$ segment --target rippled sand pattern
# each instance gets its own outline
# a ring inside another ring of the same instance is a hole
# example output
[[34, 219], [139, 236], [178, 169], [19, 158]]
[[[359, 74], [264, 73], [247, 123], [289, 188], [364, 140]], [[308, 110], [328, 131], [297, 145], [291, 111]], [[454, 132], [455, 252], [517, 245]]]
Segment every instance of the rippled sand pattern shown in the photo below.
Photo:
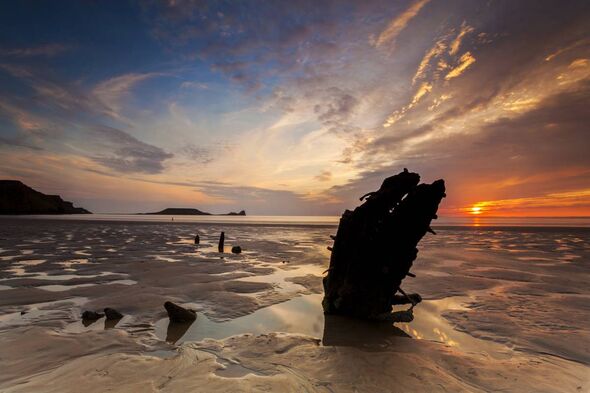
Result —
[[[323, 315], [321, 278], [329, 262], [329, 237], [337, 228], [328, 226], [239, 225], [180, 223], [82, 222], [0, 219], [0, 368], [0, 391], [69, 391], [83, 374], [86, 391], [123, 390], [172, 391], [390, 391], [392, 385], [406, 391], [588, 391], [590, 387], [590, 246], [588, 229], [532, 228], [479, 229], [475, 228], [439, 228], [437, 236], [428, 235], [421, 243], [419, 257], [412, 270], [418, 277], [404, 280], [404, 289], [421, 293], [425, 301], [415, 308], [415, 321], [405, 324], [374, 324]], [[199, 316], [194, 324], [170, 324], [161, 305], [168, 299], [196, 310]], [[121, 321], [82, 322], [79, 317], [82, 310], [98, 310], [111, 306], [126, 315]], [[239, 255], [217, 252], [217, 240], [222, 229], [226, 235], [226, 249], [239, 244], [244, 251]], [[202, 243], [195, 247], [194, 236], [198, 233]]]

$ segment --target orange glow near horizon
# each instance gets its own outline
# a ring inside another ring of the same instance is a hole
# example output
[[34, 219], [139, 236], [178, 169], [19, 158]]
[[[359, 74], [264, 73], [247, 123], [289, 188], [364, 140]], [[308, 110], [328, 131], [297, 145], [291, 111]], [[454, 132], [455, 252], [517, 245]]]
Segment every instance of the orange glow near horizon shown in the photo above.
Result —
[[482, 207], [475, 205], [471, 207], [471, 209], [470, 214], [474, 215], [478, 215], [482, 213]]
[[574, 191], [548, 194], [535, 197], [518, 198], [497, 200], [486, 200], [473, 203], [468, 206], [457, 209], [460, 215], [477, 216], [484, 215], [487, 217], [530, 217], [572, 216], [590, 216], [590, 189], [583, 189]]

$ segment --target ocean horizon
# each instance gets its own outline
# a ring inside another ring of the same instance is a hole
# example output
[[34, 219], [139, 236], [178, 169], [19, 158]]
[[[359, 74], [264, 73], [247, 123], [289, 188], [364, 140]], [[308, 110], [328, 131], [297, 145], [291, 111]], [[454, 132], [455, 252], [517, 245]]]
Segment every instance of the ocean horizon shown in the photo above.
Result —
[[[256, 225], [337, 226], [341, 216], [307, 216], [265, 215], [230, 216], [220, 215], [156, 215], [112, 213], [97, 213], [93, 214], [41, 215], [0, 215], [0, 219], [21, 219], [88, 221], [111, 221], [153, 223], [192, 223], [237, 225], [241, 224]], [[590, 228], [590, 217], [488, 217], [484, 216], [462, 217], [446, 217], [442, 216], [433, 222], [432, 227], [509, 227]]]

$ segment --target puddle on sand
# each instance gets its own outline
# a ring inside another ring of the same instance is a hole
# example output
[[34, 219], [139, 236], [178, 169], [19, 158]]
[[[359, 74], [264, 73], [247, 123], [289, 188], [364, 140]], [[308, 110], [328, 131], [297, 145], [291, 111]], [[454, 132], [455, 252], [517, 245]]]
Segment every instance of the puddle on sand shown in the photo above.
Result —
[[201, 243], [201, 244], [195, 247], [195, 251], [210, 256], [215, 256], [217, 255], [222, 256], [225, 254], [233, 255], [248, 254], [252, 253], [247, 250], [242, 249], [241, 254], [233, 254], [231, 251], [233, 246], [237, 246], [239, 244], [231, 244], [225, 243], [224, 248], [222, 253], [220, 253], [218, 248], [218, 244], [205, 243]]
[[68, 269], [72, 268], [73, 265], [83, 265], [90, 264], [89, 260], [87, 258], [83, 258], [79, 259], [72, 259], [65, 261], [56, 263], [60, 265], [64, 266], [64, 268]]
[[226, 378], [240, 378], [246, 376], [247, 374], [262, 375], [255, 370], [247, 368], [238, 363], [233, 363], [225, 359], [222, 359], [218, 357], [216, 361], [223, 367], [213, 372], [218, 376]]
[[[397, 326], [413, 338], [443, 343], [443, 344], [461, 349], [463, 352], [474, 353], [485, 353], [494, 358], [500, 359], [509, 357], [512, 352], [512, 350], [504, 345], [488, 340], [478, 339], [466, 333], [457, 330], [441, 315], [445, 312], [450, 311], [464, 311], [469, 309], [462, 305], [467, 303], [472, 299], [468, 296], [455, 296], [441, 299], [422, 302], [414, 308], [414, 320], [410, 323], [398, 323]], [[397, 306], [393, 311], [406, 308]]]
[[33, 321], [41, 319], [47, 320], [53, 317], [62, 320], [70, 316], [72, 307], [80, 307], [88, 301], [88, 298], [82, 297], [73, 297], [66, 299], [40, 303], [36, 303], [22, 306], [23, 313], [19, 311], [6, 314], [0, 315], [0, 328], [5, 328], [8, 326], [16, 326], [25, 324], [29, 324]]
[[177, 356], [178, 352], [175, 350], [153, 350], [155, 351], [143, 352], [143, 354], [147, 356], [151, 356], [163, 359], [171, 359]]
[[31, 266], [35, 266], [43, 263], [46, 262], [46, 259], [34, 259], [30, 260], [22, 260], [18, 261], [19, 266], [20, 265]]
[[[156, 337], [169, 343], [180, 344], [187, 341], [199, 341], [207, 338], [222, 339], [235, 335], [248, 333], [255, 334], [265, 334], [273, 332], [295, 333], [321, 338], [325, 346], [357, 346], [369, 349], [388, 346], [393, 338], [408, 337], [437, 342], [460, 349], [465, 352], [481, 354], [495, 358], [505, 358], [511, 356], [512, 350], [502, 344], [476, 338], [466, 333], [455, 330], [452, 326], [441, 314], [446, 311], [467, 309], [462, 305], [470, 300], [469, 296], [453, 297], [430, 301], [425, 300], [414, 308], [414, 320], [410, 323], [370, 322], [338, 316], [324, 316], [321, 302], [323, 294], [314, 294], [295, 297], [288, 301], [260, 309], [249, 315], [222, 322], [214, 322], [200, 312], [195, 322], [186, 324], [174, 323], [170, 324], [168, 318], [160, 319], [154, 326]], [[394, 310], [408, 309], [399, 307]]]
[[118, 280], [110, 281], [105, 284], [109, 285], [113, 284], [126, 285], [134, 285], [138, 283], [137, 281], [129, 279], [125, 279], [123, 280]]
[[94, 283], [84, 283], [86, 284], [65, 285], [61, 285], [57, 284], [53, 285], [48, 285], [38, 286], [35, 288], [53, 292], [60, 292], [67, 291], [72, 289], [79, 288], [94, 286], [97, 285]]
[[171, 257], [167, 257], [162, 255], [153, 255], [154, 259], [161, 261], [168, 262], [172, 263], [177, 262], [180, 260]]
[[[76, 284], [68, 285], [60, 284], [37, 286], [36, 288], [53, 292], [59, 292], [71, 290], [71, 289], [87, 287], [98, 285], [100, 283], [83, 283], [81, 284]], [[137, 281], [128, 279], [124, 279], [120, 280], [109, 281], [101, 284], [111, 285], [115, 284], [128, 286], [137, 284]]]
[[[61, 281], [66, 281], [74, 279], [78, 279], [93, 278], [109, 276], [127, 276], [129, 275], [124, 273], [106, 272], [101, 272], [97, 274], [80, 275], [78, 274], [63, 274], [51, 275], [46, 272], [41, 272], [27, 273], [24, 268], [20, 267], [14, 267], [6, 270], [7, 272], [11, 272], [15, 276], [21, 277], [25, 277], [28, 279], [38, 280]], [[14, 278], [5, 278], [1, 280], [9, 280]]]
[[[272, 273], [264, 275], [253, 275], [237, 279], [236, 281], [246, 282], [265, 283], [276, 285], [284, 292], [295, 293], [305, 289], [302, 285], [289, 281], [287, 279], [296, 277], [300, 277], [308, 275], [312, 275], [321, 276], [325, 268], [321, 266], [313, 265], [302, 265], [286, 268], [275, 268]], [[269, 266], [260, 266], [263, 267], [271, 267]]]
[[160, 339], [179, 344], [186, 341], [199, 341], [206, 338], [221, 339], [235, 335], [245, 333], [260, 334], [274, 332], [287, 332], [304, 334], [317, 337], [322, 336], [323, 322], [323, 313], [321, 307], [321, 301], [322, 295], [314, 294], [297, 297], [288, 301], [263, 308], [249, 315], [222, 322], [214, 322], [207, 318], [204, 314], [200, 313], [196, 321], [191, 324], [180, 324], [176, 323], [170, 324], [168, 318], [161, 319], [155, 325], [155, 333]]

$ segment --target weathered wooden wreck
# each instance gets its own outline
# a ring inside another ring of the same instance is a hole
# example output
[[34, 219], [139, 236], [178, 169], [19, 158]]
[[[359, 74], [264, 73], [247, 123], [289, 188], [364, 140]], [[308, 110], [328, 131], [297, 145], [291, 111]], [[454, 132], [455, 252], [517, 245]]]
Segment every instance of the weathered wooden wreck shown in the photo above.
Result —
[[337, 314], [370, 319], [383, 319], [391, 315], [393, 304], [411, 303], [412, 307], [421, 300], [419, 295], [407, 295], [401, 288], [402, 280], [407, 276], [413, 276], [410, 270], [418, 252], [417, 245], [426, 232], [434, 233], [430, 226], [431, 220], [436, 219], [439, 204], [446, 195], [444, 180], [438, 180], [430, 184], [419, 184], [420, 176], [405, 169], [401, 173], [385, 179], [379, 190], [364, 195], [361, 199], [365, 202], [352, 211], [346, 210], [342, 216], [334, 241], [328, 274], [323, 280], [324, 290], [323, 309], [326, 314]]

